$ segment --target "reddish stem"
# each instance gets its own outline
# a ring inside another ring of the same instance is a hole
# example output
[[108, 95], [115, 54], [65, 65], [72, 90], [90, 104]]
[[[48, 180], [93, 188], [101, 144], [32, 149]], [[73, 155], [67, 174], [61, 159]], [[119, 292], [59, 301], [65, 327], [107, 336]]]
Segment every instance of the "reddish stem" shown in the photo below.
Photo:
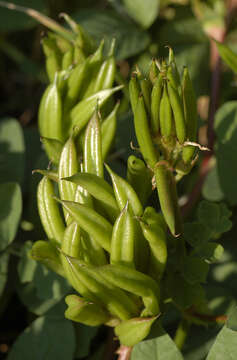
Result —
[[212, 39], [214, 39], [220, 42], [223, 42], [226, 34], [225, 28], [217, 28], [213, 27], [208, 31], [208, 35], [212, 38], [210, 41], [210, 48], [211, 46], [210, 55], [210, 63], [212, 71], [211, 92], [209, 111], [208, 122], [208, 131], [207, 129], [208, 145], [209, 149], [213, 152], [214, 142], [215, 141], [214, 124], [215, 113], [217, 109], [219, 97], [220, 87], [221, 62], [218, 50], [216, 44]]
[[224, 41], [227, 30], [234, 12], [237, 10], [237, 0], [230, 0], [228, 4], [228, 13], [226, 17], [226, 24], [225, 28], [221, 28], [213, 27], [208, 30], [208, 34], [210, 37], [210, 65], [212, 70], [211, 91], [208, 120], [207, 139], [208, 137], [208, 148], [210, 149], [210, 153], [203, 158], [200, 169], [199, 173], [199, 177], [196, 184], [191, 192], [187, 201], [182, 208], [182, 212], [185, 217], [191, 210], [199, 199], [205, 179], [210, 169], [209, 162], [210, 158], [214, 151], [215, 135], [214, 128], [214, 124], [215, 114], [218, 107], [220, 88], [221, 64], [221, 60], [217, 48], [216, 43], [211, 39], [214, 39], [220, 42]]
[[197, 318], [204, 321], [209, 322], [222, 323], [220, 324], [226, 323], [227, 319], [227, 316], [225, 315], [214, 315], [202, 314], [195, 311], [195, 309], [191, 308], [186, 311], [187, 314]]
[[201, 193], [202, 187], [210, 169], [210, 166], [209, 161], [211, 157], [210, 153], [203, 158], [199, 171], [199, 176], [197, 182], [192, 190], [186, 203], [182, 206], [181, 211], [183, 217], [185, 218], [190, 212], [195, 205], [199, 198]]
[[123, 345], [121, 345], [117, 351], [117, 354], [119, 354], [118, 360], [129, 360], [131, 356], [132, 351], [132, 347], [128, 347]]

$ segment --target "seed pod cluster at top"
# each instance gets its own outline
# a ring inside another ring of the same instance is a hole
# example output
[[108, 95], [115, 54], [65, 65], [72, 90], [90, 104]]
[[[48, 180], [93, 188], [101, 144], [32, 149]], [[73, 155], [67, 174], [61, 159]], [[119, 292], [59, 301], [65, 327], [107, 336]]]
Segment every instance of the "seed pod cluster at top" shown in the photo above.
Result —
[[129, 84], [131, 104], [134, 115], [134, 122], [137, 139], [141, 152], [147, 164], [153, 169], [159, 160], [165, 160], [175, 171], [185, 173], [189, 172], [195, 155], [197, 130], [197, 108], [195, 95], [187, 68], [183, 68], [183, 73], [181, 78], [177, 68], [172, 50], [170, 47], [168, 61], [159, 62], [155, 60], [152, 61], [148, 78], [143, 77], [138, 68], [133, 74]]
[[41, 100], [39, 108], [38, 121], [40, 134], [43, 140], [45, 149], [51, 161], [53, 162], [57, 161], [54, 149], [63, 145], [76, 128], [77, 133], [78, 143], [80, 145], [86, 125], [94, 112], [96, 106], [100, 109], [105, 121], [103, 133], [106, 138], [106, 144], [103, 150], [105, 156], [107, 155], [115, 133], [116, 125], [116, 115], [118, 108], [111, 96], [117, 91], [121, 89], [121, 86], [113, 87], [115, 78], [116, 66], [114, 55], [115, 41], [112, 41], [108, 53], [104, 55], [104, 41], [96, 48], [94, 42], [86, 32], [67, 15], [63, 14], [65, 19], [71, 28], [72, 32], [72, 36], [71, 41], [56, 33], [52, 32], [48, 32], [47, 36], [42, 39], [42, 45], [46, 60], [46, 70], [49, 80], [49, 84], [45, 90]]
[[[72, 134], [63, 146], [58, 161], [58, 165], [55, 170], [36, 170], [44, 176], [38, 186], [37, 196], [38, 210], [47, 240], [35, 242], [31, 251], [31, 257], [39, 261], [68, 280], [71, 285], [79, 294], [66, 296], [67, 309], [64, 315], [70, 319], [93, 327], [102, 324], [115, 327], [115, 332], [121, 343], [127, 346], [133, 346], [147, 336], [153, 323], [160, 314], [160, 285], [167, 264], [166, 225], [161, 214], [151, 207], [143, 208], [140, 198], [144, 199], [148, 190], [144, 188], [144, 195], [139, 197], [132, 184], [132, 176], [129, 182], [117, 175], [107, 164], [104, 169], [101, 125], [97, 108], [86, 127], [81, 154], [75, 143], [76, 135]], [[144, 162], [132, 156], [129, 160], [130, 175], [135, 171], [146, 170]], [[105, 169], [110, 177], [112, 185], [104, 178]], [[141, 185], [136, 181], [135, 188], [141, 191]]]
[[196, 148], [197, 118], [196, 100], [194, 92], [187, 68], [184, 68], [181, 80], [177, 69], [172, 49], [169, 49], [169, 57], [168, 62], [164, 61], [160, 63], [154, 59], [151, 65], [148, 78], [144, 78], [138, 68], [132, 75], [129, 85], [130, 99], [132, 108], [134, 115], [134, 125], [139, 149], [143, 157], [148, 168], [153, 172], [158, 194], [161, 209], [167, 224], [171, 232], [175, 236], [180, 236], [182, 233], [182, 227], [176, 190], [175, 179], [180, 178], [189, 172], [193, 166]]

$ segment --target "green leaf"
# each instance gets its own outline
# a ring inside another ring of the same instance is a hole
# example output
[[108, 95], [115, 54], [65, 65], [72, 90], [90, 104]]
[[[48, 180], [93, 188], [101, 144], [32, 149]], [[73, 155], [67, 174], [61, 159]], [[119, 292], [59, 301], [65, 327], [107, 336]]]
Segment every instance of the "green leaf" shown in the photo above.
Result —
[[215, 122], [215, 129], [217, 137], [216, 145], [217, 145], [216, 153], [217, 159], [217, 166], [219, 177], [220, 185], [222, 190], [225, 195], [226, 199], [230, 202], [231, 205], [235, 205], [237, 202], [237, 188], [234, 179], [237, 179], [237, 167], [233, 165], [236, 163], [237, 141], [237, 101], [230, 101], [221, 106], [216, 115]]
[[[22, 303], [27, 307], [28, 311], [37, 315], [40, 316], [50, 312], [59, 304], [62, 302], [57, 299], [51, 298], [43, 299], [45, 300], [41, 299], [37, 296], [37, 289], [33, 281], [28, 283], [23, 284], [25, 285], [19, 285], [18, 283], [17, 293]], [[66, 308], [64, 301], [62, 299], [64, 307], [62, 313], [62, 317], [64, 317], [64, 312]]]
[[10, 118], [5, 118], [0, 120], [0, 151], [1, 155], [0, 168], [0, 182], [12, 181], [21, 183], [23, 181], [24, 171], [25, 158], [24, 154], [25, 150], [24, 139], [22, 129], [19, 123], [16, 119]]
[[186, 257], [184, 260], [183, 276], [184, 276], [186, 281], [191, 284], [195, 284], [206, 281], [207, 274], [209, 269], [209, 265], [202, 259], [194, 257]]
[[4, 290], [5, 285], [7, 280], [8, 269], [9, 255], [7, 252], [4, 252], [0, 257], [0, 296], [1, 296]]
[[75, 324], [76, 333], [78, 334], [77, 341], [77, 346], [76, 357], [80, 359], [88, 356], [90, 351], [91, 342], [98, 332], [99, 327], [94, 327], [88, 326], [81, 324]]
[[29, 252], [30, 251], [32, 247], [32, 242], [30, 241], [26, 241], [28, 242], [25, 242], [21, 249], [21, 257], [18, 263], [17, 268], [19, 277], [21, 282], [24, 283], [29, 282], [33, 280], [35, 271], [37, 266], [37, 262], [28, 256]]
[[[38, 315], [43, 315], [61, 301], [71, 288], [66, 279], [63, 278], [52, 271], [47, 269], [46, 267], [28, 257], [28, 250], [30, 247], [31, 242], [27, 242], [22, 251], [22, 257], [20, 260], [18, 267], [18, 272], [21, 282], [18, 286], [18, 294], [21, 300], [30, 311]], [[63, 312], [66, 310], [65, 304]]]
[[133, 346], [137, 344], [141, 341], [145, 339], [148, 335], [150, 331], [151, 327], [153, 323], [157, 318], [157, 317], [144, 318], [140, 317], [141, 318], [134, 318], [124, 321], [123, 321], [118, 325], [115, 328], [115, 333], [118, 337], [120, 342], [120, 344], [127, 346]]
[[205, 180], [202, 190], [202, 194], [205, 199], [211, 201], [220, 201], [224, 198], [224, 194], [221, 188], [217, 166], [215, 165], [209, 172]]
[[221, 57], [228, 66], [236, 73], [237, 73], [237, 54], [236, 54], [226, 45], [217, 41], [215, 41], [220, 55]]
[[38, 264], [34, 276], [34, 281], [36, 285], [38, 298], [42, 299], [43, 300], [51, 299], [55, 299], [59, 301], [69, 290], [71, 288], [65, 278], [63, 278], [52, 271], [48, 269], [44, 266]]
[[210, 262], [215, 262], [219, 260], [223, 254], [224, 250], [223, 246], [217, 243], [213, 242], [208, 242], [210, 243], [205, 244], [199, 248], [195, 249], [195, 254], [204, 259], [209, 261]]
[[217, 337], [208, 355], [206, 360], [235, 360], [237, 357], [237, 332], [229, 329], [225, 326], [224, 326], [217, 336]]
[[185, 223], [184, 226], [184, 237], [187, 242], [193, 247], [197, 247], [202, 246], [202, 245], [207, 243], [210, 238], [210, 232], [207, 227], [202, 224], [199, 222], [194, 222], [192, 223]]
[[159, 0], [145, 0], [147, 1], [141, 0], [123, 0], [123, 2], [126, 8], [129, 15], [137, 22], [143, 27], [146, 28], [150, 27], [158, 15], [159, 5]]
[[234, 331], [237, 331], [237, 309], [236, 302], [235, 304], [230, 310], [228, 314], [228, 317], [227, 324], [226, 324], [228, 328]]
[[89, 10], [80, 10], [80, 12], [72, 14], [72, 17], [93, 36], [98, 43], [104, 38], [105, 42], [105, 48], [108, 51], [110, 45], [113, 38], [116, 38], [115, 55], [118, 60], [127, 58], [139, 53], [147, 47], [150, 41], [148, 33], [140, 29], [125, 18], [123, 18], [114, 11], [108, 10], [98, 11], [87, 9]]
[[22, 202], [20, 186], [16, 183], [9, 183], [0, 184], [0, 197], [1, 201], [0, 216], [0, 250], [2, 250], [8, 246], [14, 239], [16, 234], [19, 222], [21, 216], [22, 206]]
[[197, 306], [205, 302], [205, 293], [201, 285], [197, 283], [194, 286], [185, 280], [183, 276], [176, 274], [172, 274], [171, 272], [168, 277], [167, 284], [167, 290], [169, 297], [171, 297], [176, 304], [183, 309], [185, 309], [191, 306], [191, 305], [195, 305]]
[[[33, 19], [29, 16], [20, 12], [6, 9], [5, 8], [1, 8], [0, 13], [0, 31], [5, 32], [12, 31], [16, 31], [26, 29], [33, 27], [37, 24], [37, 21]], [[32, 8], [41, 12], [47, 13], [46, 12], [46, 6], [44, 1], [42, 0], [14, 0], [14, 4]], [[12, 2], [10, 1], [4, 1], [7, 2]]]
[[75, 337], [72, 323], [64, 319], [60, 319], [44, 316], [37, 319], [18, 337], [9, 354], [7, 360], [26, 360], [39, 359], [50, 360], [54, 359], [61, 360], [74, 360], [75, 342]]
[[132, 360], [181, 360], [184, 358], [180, 352], [173, 341], [167, 333], [162, 329], [161, 330], [158, 337], [143, 341], [136, 345], [133, 349], [131, 359]]
[[230, 230], [232, 226], [232, 222], [229, 219], [230, 215], [231, 217], [231, 212], [229, 211], [227, 207], [224, 203], [218, 204], [204, 200], [199, 204], [198, 211], [198, 220], [205, 226], [209, 229], [212, 235], [212, 236], [216, 236]]
[[196, 326], [192, 326], [188, 334], [189, 334], [185, 343], [184, 350], [184, 356], [185, 360], [201, 360], [206, 359], [207, 354], [212, 346], [218, 332], [218, 328], [215, 326], [211, 326], [207, 328], [200, 327]]

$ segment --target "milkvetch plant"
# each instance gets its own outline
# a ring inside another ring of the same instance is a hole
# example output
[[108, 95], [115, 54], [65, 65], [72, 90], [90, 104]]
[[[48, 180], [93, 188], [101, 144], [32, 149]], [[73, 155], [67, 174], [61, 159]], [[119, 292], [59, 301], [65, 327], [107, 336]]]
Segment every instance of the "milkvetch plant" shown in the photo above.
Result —
[[[33, 170], [42, 175], [37, 190], [38, 211], [45, 234], [45, 239], [36, 241], [30, 252], [30, 261], [36, 266], [35, 259], [58, 275], [72, 288], [65, 298], [66, 307], [65, 317], [74, 322], [89, 326], [105, 325], [111, 328], [119, 342], [119, 359], [134, 359], [143, 352], [142, 348], [156, 336], [157, 345], [165, 333], [161, 326], [168, 329], [167, 320], [173, 313], [180, 322], [176, 332], [168, 342], [179, 359], [183, 358], [178, 349], [182, 348], [192, 324], [206, 326], [210, 323], [223, 322], [223, 317], [214, 315], [209, 307], [206, 283], [210, 264], [217, 261], [223, 253], [223, 246], [217, 242], [219, 237], [231, 227], [230, 217], [231, 213], [223, 203], [217, 204], [206, 201], [200, 202], [193, 220], [185, 223], [181, 215], [179, 196], [179, 181], [183, 184], [194, 166], [199, 164], [199, 150], [212, 150], [198, 144], [197, 127], [198, 119], [196, 98], [188, 67], [179, 72], [172, 48], [167, 49], [167, 59], [153, 58], [146, 73], [140, 66], [135, 66], [128, 85], [121, 77], [116, 66], [115, 55], [116, 41], [112, 40], [108, 48], [102, 40], [96, 44], [84, 29], [67, 15], [62, 14], [66, 27], [60, 25], [47, 17], [32, 10], [26, 10], [51, 30], [42, 38], [42, 47], [46, 61], [46, 71], [49, 84], [45, 90], [39, 106], [38, 125], [41, 139], [49, 160], [49, 168]], [[112, 152], [116, 130], [118, 113], [124, 110], [117, 99], [129, 93], [137, 144], [130, 145], [135, 154], [128, 156], [126, 178], [114, 171]], [[217, 42], [218, 48], [225, 62], [235, 69], [235, 54], [224, 45]], [[153, 334], [158, 328], [159, 336]], [[164, 351], [159, 346], [158, 353]], [[230, 330], [235, 326], [228, 324]]]
[[[113, 328], [122, 346], [132, 347], [141, 341], [149, 334], [152, 324], [169, 309], [170, 302], [178, 308], [186, 323], [206, 324], [197, 314], [210, 314], [202, 285], [206, 278], [210, 260], [201, 246], [191, 242], [191, 250], [188, 230], [195, 224], [183, 225], [179, 209], [176, 182], [190, 172], [198, 157], [197, 150], [202, 148], [197, 142], [197, 108], [195, 95], [187, 68], [183, 69], [182, 76], [178, 72], [173, 52], [170, 47], [168, 61], [153, 60], [146, 78], [137, 67], [130, 80], [129, 89], [135, 130], [140, 152], [144, 160], [133, 155], [128, 158], [127, 179], [120, 177], [104, 162], [112, 144], [116, 126], [116, 114], [118, 106], [111, 96], [122, 87], [113, 87], [116, 69], [113, 54], [114, 42], [108, 55], [103, 58], [103, 40], [96, 50], [92, 41], [68, 16], [64, 15], [75, 34], [75, 40], [72, 44], [60, 36], [51, 33], [42, 41], [46, 59], [46, 67], [50, 83], [42, 98], [39, 111], [39, 127], [48, 156], [54, 165], [52, 170], [35, 170], [44, 175], [38, 186], [37, 198], [39, 214], [48, 240], [35, 242], [30, 255], [67, 279], [77, 294], [68, 295], [65, 300], [68, 307], [64, 315], [69, 319], [91, 326], [105, 324]], [[149, 197], [153, 189], [157, 188], [161, 212], [149, 205]], [[179, 299], [185, 289], [187, 296], [183, 302]], [[105, 179], [105, 168], [113, 185]], [[175, 342], [181, 347], [178, 331]], [[213, 255], [217, 248], [217, 244], [209, 250]], [[176, 293], [178, 283], [182, 293]]]

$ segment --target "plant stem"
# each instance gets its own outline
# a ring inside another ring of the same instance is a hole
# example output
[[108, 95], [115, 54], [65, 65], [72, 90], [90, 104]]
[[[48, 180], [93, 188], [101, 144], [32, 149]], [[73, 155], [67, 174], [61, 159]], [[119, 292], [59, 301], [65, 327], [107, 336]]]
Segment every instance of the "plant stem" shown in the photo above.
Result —
[[132, 347], [128, 347], [123, 345], [121, 345], [117, 351], [117, 354], [119, 354], [118, 360], [129, 360], [131, 356], [132, 351]]
[[114, 336], [115, 337], [113, 328], [109, 328], [108, 330], [106, 342], [103, 356], [103, 360], [110, 360], [114, 359], [114, 355], [118, 342], [114, 340]]
[[199, 176], [197, 181], [189, 196], [187, 201], [182, 207], [181, 211], [184, 218], [188, 216], [198, 200], [201, 194], [202, 188], [203, 185], [207, 175], [211, 167], [210, 160], [210, 154], [208, 153], [203, 159], [199, 169]]
[[187, 320], [183, 318], [180, 322], [175, 334], [174, 341], [176, 345], [180, 350], [182, 349], [187, 337], [190, 325], [190, 322]]
[[75, 38], [74, 37], [73, 33], [62, 26], [47, 16], [33, 9], [18, 5], [11, 3], [0, 1], [0, 6], [6, 8], [10, 10], [15, 10], [23, 13], [33, 18], [48, 28], [54, 31], [68, 40], [71, 41]]

